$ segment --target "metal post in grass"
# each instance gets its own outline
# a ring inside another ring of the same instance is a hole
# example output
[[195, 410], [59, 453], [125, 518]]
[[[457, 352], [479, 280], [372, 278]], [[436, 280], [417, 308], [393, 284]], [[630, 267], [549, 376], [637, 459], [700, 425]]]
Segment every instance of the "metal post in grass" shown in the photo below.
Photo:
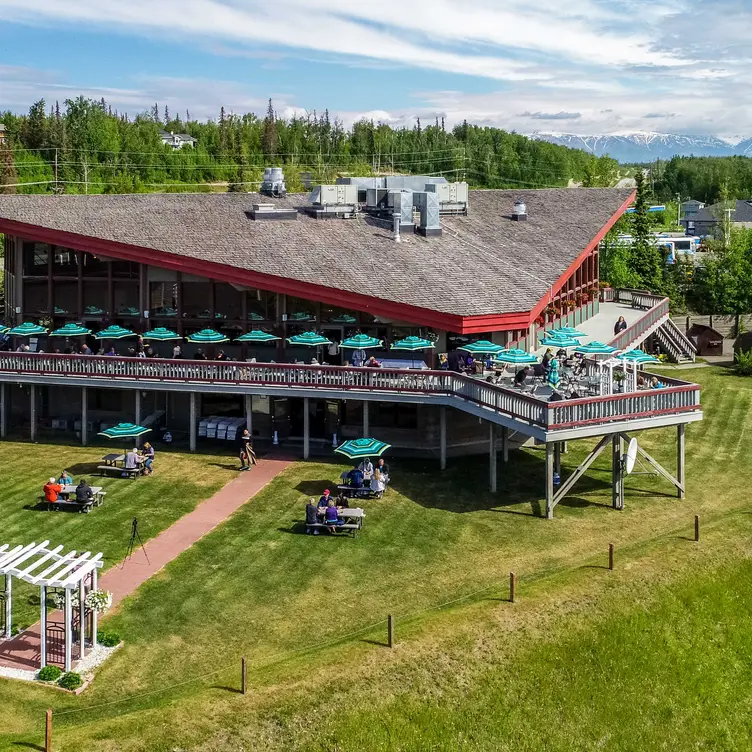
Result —
[[52, 752], [52, 709], [47, 709], [46, 713], [45, 734], [45, 752]]
[[388, 617], [388, 645], [390, 648], [394, 647], [394, 616], [390, 614]]
[[510, 603], [515, 603], [516, 595], [516, 572], [510, 572], [509, 579], [509, 590], [510, 594], [509, 599]]
[[699, 542], [700, 538], [700, 519], [699, 515], [695, 515], [694, 520], [694, 538], [695, 542]]
[[242, 657], [241, 662], [241, 692], [244, 696], [247, 691], [247, 662], [245, 657]]
[[613, 570], [614, 568], [614, 545], [613, 543], [609, 543], [609, 561], [608, 566], [609, 570]]

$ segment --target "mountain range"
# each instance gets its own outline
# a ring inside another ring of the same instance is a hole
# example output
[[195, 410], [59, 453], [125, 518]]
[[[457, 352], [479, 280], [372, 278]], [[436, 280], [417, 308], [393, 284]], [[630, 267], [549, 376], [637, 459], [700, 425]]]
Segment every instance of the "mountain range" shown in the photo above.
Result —
[[660, 159], [666, 160], [674, 156], [704, 156], [725, 157], [737, 155], [752, 157], [752, 138], [729, 140], [714, 136], [702, 136], [648, 132], [629, 132], [606, 135], [584, 135], [556, 132], [534, 132], [530, 138], [586, 151], [597, 156], [606, 154], [622, 163], [639, 163], [650, 162]]

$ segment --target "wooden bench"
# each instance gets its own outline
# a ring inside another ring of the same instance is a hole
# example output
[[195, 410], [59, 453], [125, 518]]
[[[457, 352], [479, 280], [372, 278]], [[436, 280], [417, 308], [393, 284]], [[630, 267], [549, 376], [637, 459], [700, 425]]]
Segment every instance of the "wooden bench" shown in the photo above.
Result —
[[97, 468], [101, 475], [106, 475], [109, 473], [117, 477], [123, 477], [123, 475], [133, 480], [141, 474], [141, 468], [136, 468], [128, 469], [114, 465], [99, 465]]
[[[355, 523], [347, 523], [339, 525], [335, 525], [335, 530], [344, 530], [351, 534], [351, 537], [356, 537], [357, 532], [362, 528], [362, 521]], [[306, 524], [306, 529], [309, 530], [319, 529], [328, 530], [330, 526], [325, 523], [316, 523], [312, 524]]]
[[60, 498], [53, 502], [49, 501], [43, 496], [39, 499], [47, 505], [48, 511], [58, 511], [64, 508], [70, 508], [82, 513], [89, 513], [96, 502], [94, 498], [85, 502], [79, 502], [75, 500], [67, 500]]

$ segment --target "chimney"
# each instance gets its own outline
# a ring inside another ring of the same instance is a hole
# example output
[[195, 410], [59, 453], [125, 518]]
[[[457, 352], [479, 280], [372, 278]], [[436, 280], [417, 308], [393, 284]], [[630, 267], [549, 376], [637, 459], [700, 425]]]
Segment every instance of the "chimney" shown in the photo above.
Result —
[[401, 242], [400, 227], [400, 215], [395, 213], [393, 217], [394, 223], [393, 221], [394, 231], [394, 242], [399, 243]]
[[512, 216], [512, 220], [517, 221], [527, 221], [528, 218], [526, 206], [525, 202], [521, 200], [517, 200], [514, 204], [513, 212]]

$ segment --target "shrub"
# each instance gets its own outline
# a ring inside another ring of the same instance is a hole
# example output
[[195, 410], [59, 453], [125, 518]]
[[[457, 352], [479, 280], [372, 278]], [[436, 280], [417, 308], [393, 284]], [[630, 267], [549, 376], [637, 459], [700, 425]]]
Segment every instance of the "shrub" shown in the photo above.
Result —
[[37, 676], [38, 680], [43, 681], [57, 681], [63, 672], [59, 667], [52, 665], [45, 665], [39, 672]]
[[742, 376], [752, 376], [752, 349], [747, 350], [740, 350], [736, 352], [734, 366], [736, 373]]
[[75, 672], [67, 672], [60, 677], [58, 684], [65, 689], [70, 690], [74, 690], [80, 687], [83, 683], [80, 675]]
[[97, 632], [97, 639], [98, 643], [106, 647], [116, 647], [121, 641], [121, 636], [116, 632], [100, 631]]

